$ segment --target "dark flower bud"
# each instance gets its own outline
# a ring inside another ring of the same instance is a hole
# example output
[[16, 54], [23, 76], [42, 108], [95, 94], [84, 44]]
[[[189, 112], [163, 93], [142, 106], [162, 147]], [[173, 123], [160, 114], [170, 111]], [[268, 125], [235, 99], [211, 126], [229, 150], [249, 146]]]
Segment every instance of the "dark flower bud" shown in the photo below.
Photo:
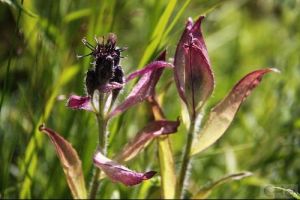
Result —
[[[108, 37], [107, 41], [105, 42], [103, 37], [100, 43], [97, 38], [96, 41], [97, 43], [95, 47], [84, 39], [83, 38], [83, 42], [88, 48], [92, 50], [90, 54], [93, 58], [93, 69], [88, 70], [86, 78], [86, 84], [87, 92], [91, 97], [96, 89], [97, 89], [101, 92], [107, 92], [107, 90], [101, 91], [101, 88], [110, 88], [111, 84], [115, 85], [117, 82], [119, 85], [124, 83], [124, 74], [122, 69], [120, 65], [121, 53], [126, 48], [120, 48], [116, 46], [116, 39], [117, 41], [116, 35], [111, 33]], [[113, 93], [113, 99], [115, 99], [121, 89], [119, 86], [118, 88], [112, 89]], [[84, 56], [79, 56], [82, 57]]]
[[108, 56], [104, 58], [100, 58], [96, 60], [95, 69], [96, 74], [98, 83], [99, 83], [99, 86], [101, 86], [107, 83], [113, 77], [114, 71], [114, 62], [112, 57], [110, 56]]
[[98, 83], [96, 74], [94, 70], [90, 69], [89, 69], [86, 75], [86, 79], [85, 82], [86, 86], [86, 90], [88, 94], [88, 95], [92, 95], [93, 93], [97, 88]]
[[[121, 66], [114, 66], [114, 71], [113, 69], [114, 73], [113, 76], [110, 81], [112, 82], [116, 82], [122, 84], [125, 82], [124, 79], [124, 74], [122, 69]], [[121, 89], [114, 89], [112, 92], [112, 101], [114, 102], [118, 95]]]

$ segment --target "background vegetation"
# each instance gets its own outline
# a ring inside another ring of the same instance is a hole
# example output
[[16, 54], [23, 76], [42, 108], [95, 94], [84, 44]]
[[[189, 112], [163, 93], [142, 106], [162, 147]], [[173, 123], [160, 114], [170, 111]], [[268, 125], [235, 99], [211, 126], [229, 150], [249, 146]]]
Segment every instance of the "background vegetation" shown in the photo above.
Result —
[[[287, 197], [282, 193], [274, 193], [266, 191], [266, 186], [271, 185], [289, 188], [299, 192], [300, 170], [300, 90], [299, 86], [300, 74], [300, 0], [239, 0], [157, 1], [153, 0], [109, 1], [73, 1], [1, 0], [0, 5], [0, 127], [0, 198], [27, 197], [38, 198], [71, 198], [70, 193], [53, 147], [45, 136], [36, 130], [42, 121], [57, 131], [71, 142], [80, 154], [87, 183], [91, 178], [92, 156], [96, 145], [97, 131], [94, 116], [89, 113], [66, 109], [64, 97], [72, 93], [84, 94], [83, 80], [89, 65], [89, 58], [76, 60], [76, 54], [84, 54], [90, 51], [80, 43], [83, 36], [93, 42], [94, 35], [101, 36], [113, 31], [117, 34], [119, 46], [129, 47], [121, 64], [127, 74], [148, 62], [158, 54], [162, 49], [167, 48], [169, 58], [173, 57], [176, 45], [187, 18], [208, 14], [202, 26], [216, 79], [216, 88], [208, 106], [207, 110], [222, 98], [241, 77], [252, 70], [272, 66], [281, 70], [281, 74], [267, 75], [261, 84], [244, 104], [225, 136], [212, 147], [194, 159], [191, 171], [191, 190], [232, 172], [249, 171], [255, 173], [252, 177], [220, 186], [210, 197], [217, 198], [271, 198], [275, 196]], [[147, 105], [142, 104], [115, 119], [110, 125], [111, 136], [109, 146], [109, 155], [113, 155], [141, 128], [149, 121], [151, 116]], [[136, 187], [127, 187], [105, 180], [99, 190], [102, 198], [144, 198], [159, 197], [159, 176]], [[174, 120], [180, 115], [181, 107], [174, 83], [166, 91], [166, 85], [172, 81], [172, 72], [166, 69], [158, 88], [159, 93], [164, 92], [163, 107], [168, 119]], [[128, 165], [133, 169], [142, 171], [148, 169], [158, 170], [156, 142]], [[171, 136], [177, 167], [179, 167], [180, 156], [185, 140], [185, 128], [182, 123], [178, 133]], [[130, 85], [123, 90], [120, 99], [124, 98], [130, 90]]]

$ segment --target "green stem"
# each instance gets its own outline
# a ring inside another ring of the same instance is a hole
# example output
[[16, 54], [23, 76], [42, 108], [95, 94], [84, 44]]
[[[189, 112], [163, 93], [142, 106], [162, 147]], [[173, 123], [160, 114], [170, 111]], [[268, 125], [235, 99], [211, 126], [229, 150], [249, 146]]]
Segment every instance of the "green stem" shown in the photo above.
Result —
[[184, 184], [186, 177], [190, 161], [190, 157], [191, 149], [193, 141], [194, 136], [195, 124], [195, 118], [193, 117], [189, 128], [187, 142], [186, 144], [184, 153], [181, 167], [180, 172], [179, 179], [177, 183], [176, 198], [177, 199], [181, 198], [184, 190]]
[[[99, 112], [96, 114], [98, 127], [99, 131], [98, 145], [97, 150], [102, 152], [104, 156], [106, 153], [106, 140], [107, 124], [107, 120], [104, 115], [104, 107], [105, 103], [104, 99], [104, 95], [100, 93], [99, 96]], [[92, 179], [90, 185], [89, 199], [95, 199], [99, 188], [100, 183], [99, 179], [101, 172], [101, 170], [97, 167], [94, 166], [94, 170]]]

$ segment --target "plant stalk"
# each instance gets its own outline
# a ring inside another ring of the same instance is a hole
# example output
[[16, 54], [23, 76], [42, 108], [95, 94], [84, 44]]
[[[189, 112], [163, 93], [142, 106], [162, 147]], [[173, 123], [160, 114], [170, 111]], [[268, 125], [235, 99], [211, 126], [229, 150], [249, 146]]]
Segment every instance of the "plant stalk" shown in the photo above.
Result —
[[182, 198], [184, 190], [184, 183], [187, 176], [188, 169], [190, 162], [190, 156], [192, 144], [193, 143], [195, 127], [196, 123], [195, 124], [196, 119], [194, 116], [192, 119], [191, 117], [191, 122], [188, 133], [187, 140], [184, 153], [181, 167], [178, 182], [177, 181], [176, 197], [174, 198], [178, 199]]
[[[106, 141], [107, 123], [107, 119], [105, 118], [104, 111], [104, 104], [105, 106], [104, 98], [104, 94], [100, 93], [99, 94], [99, 106], [98, 104], [99, 111], [96, 115], [97, 119], [98, 128], [99, 133], [98, 137], [98, 145], [97, 150], [102, 152], [104, 156], [105, 154], [106, 156]], [[99, 188], [100, 182], [99, 178], [101, 173], [101, 170], [97, 167], [94, 166], [92, 179], [90, 184], [89, 199], [95, 199]]]

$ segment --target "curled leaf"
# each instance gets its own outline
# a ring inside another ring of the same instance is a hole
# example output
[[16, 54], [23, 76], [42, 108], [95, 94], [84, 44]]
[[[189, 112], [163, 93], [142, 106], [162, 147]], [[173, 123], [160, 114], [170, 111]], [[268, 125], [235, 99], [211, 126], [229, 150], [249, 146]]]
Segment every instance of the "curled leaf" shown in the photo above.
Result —
[[201, 30], [201, 23], [205, 16], [200, 16], [198, 20], [194, 24], [191, 18], [187, 23], [183, 34], [177, 46], [174, 62], [174, 76], [176, 83], [177, 88], [180, 96], [187, 105], [189, 111], [195, 118], [195, 113], [198, 112], [212, 93], [214, 88], [214, 79], [210, 63], [206, 46], [203, 37]]
[[126, 145], [122, 151], [116, 158], [119, 162], [125, 162], [130, 160], [134, 157], [142, 150], [155, 138], [159, 136], [177, 132], [177, 128], [179, 125], [179, 121], [158, 120], [150, 123], [146, 127], [142, 129], [132, 141]]
[[104, 156], [101, 152], [97, 152], [93, 160], [94, 160], [94, 164], [102, 170], [111, 180], [116, 182], [120, 182], [127, 186], [131, 186], [136, 185], [140, 183], [145, 180], [147, 180], [153, 177], [156, 173], [155, 171], [151, 171], [143, 173], [133, 171], [115, 162]]
[[72, 193], [72, 196], [76, 199], [86, 199], [87, 197], [84, 178], [80, 160], [76, 151], [68, 141], [67, 141], [57, 133], [54, 131], [48, 128], [43, 125], [39, 126], [39, 130], [47, 134], [50, 138], [55, 147], [57, 155], [59, 158], [65, 174], [67, 181], [69, 187]]
[[210, 146], [218, 140], [222, 136], [229, 126], [233, 120], [242, 102], [244, 101], [254, 88], [258, 86], [262, 78], [266, 73], [279, 71], [271, 68], [266, 68], [268, 69], [263, 69], [252, 72], [248, 74], [243, 78], [236, 84], [228, 95], [218, 104], [212, 109], [204, 126], [201, 131], [198, 135], [198, 140], [193, 146], [191, 155], [197, 154]]
[[[141, 74], [145, 73], [144, 74], [137, 83], [132, 90], [126, 99], [119, 105], [109, 114], [109, 118], [110, 118], [125, 111], [129, 108], [143, 101], [154, 93], [155, 87], [162, 73], [162, 69], [171, 65], [167, 63], [160, 61], [156, 61], [150, 64], [149, 64], [145, 71], [141, 72]], [[129, 76], [129, 81], [134, 76], [138, 76], [139, 72], [137, 74]]]
[[67, 103], [67, 107], [68, 107], [72, 109], [76, 109], [90, 111], [94, 111], [91, 103], [91, 98], [88, 96], [83, 96], [71, 95], [68, 100]]

